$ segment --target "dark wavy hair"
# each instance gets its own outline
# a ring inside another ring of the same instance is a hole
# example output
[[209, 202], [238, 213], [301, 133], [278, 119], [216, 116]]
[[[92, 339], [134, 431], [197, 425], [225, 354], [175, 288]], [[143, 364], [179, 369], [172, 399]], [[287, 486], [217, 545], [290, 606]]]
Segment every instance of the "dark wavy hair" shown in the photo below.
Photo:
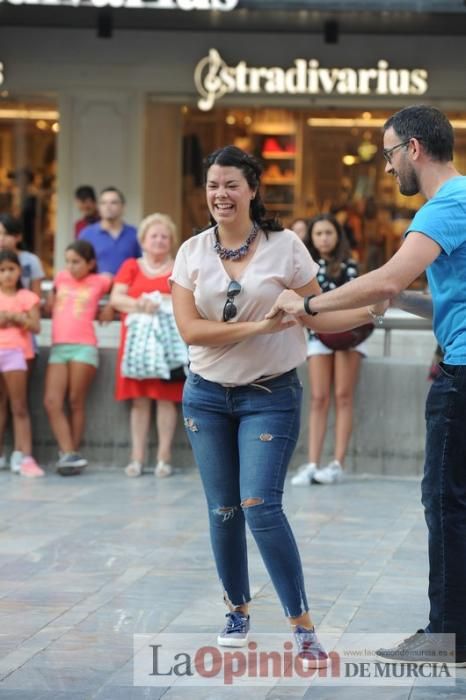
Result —
[[[260, 194], [260, 180], [263, 168], [260, 162], [254, 157], [248, 154], [244, 151], [232, 145], [228, 145], [218, 149], [211, 153], [204, 161], [204, 184], [206, 184], [208, 171], [212, 165], [218, 165], [224, 167], [234, 167], [240, 170], [244, 176], [250, 188], [255, 191], [255, 195], [250, 204], [250, 214], [251, 218], [266, 234], [275, 231], [281, 231], [285, 228], [276, 216], [267, 216], [266, 209]], [[210, 219], [209, 227], [217, 223], [211, 214], [208, 219]]]
[[98, 272], [97, 260], [95, 250], [92, 244], [85, 240], [78, 239], [69, 244], [66, 248], [66, 251], [73, 251], [87, 262], [87, 263], [94, 262], [93, 272]]
[[318, 261], [321, 256], [312, 241], [312, 231], [314, 227], [318, 222], [327, 221], [335, 228], [338, 238], [337, 244], [331, 256], [328, 268], [330, 276], [337, 276], [340, 269], [341, 263], [350, 257], [350, 247], [346, 236], [342, 227], [336, 218], [331, 214], [326, 213], [315, 216], [310, 220], [308, 228], [307, 236], [304, 242], [314, 260]]
[[[18, 266], [21, 273], [21, 264], [18, 255], [13, 251], [8, 249], [4, 249], [0, 251], [0, 264], [4, 262], [10, 262]], [[17, 284], [17, 291], [23, 288], [21, 280], [21, 276], [18, 277]]]

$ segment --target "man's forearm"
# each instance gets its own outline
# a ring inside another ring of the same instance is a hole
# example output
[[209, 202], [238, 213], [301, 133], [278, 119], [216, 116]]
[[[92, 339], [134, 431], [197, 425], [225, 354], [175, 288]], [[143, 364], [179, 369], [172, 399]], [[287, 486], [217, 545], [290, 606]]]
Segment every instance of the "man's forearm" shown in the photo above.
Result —
[[391, 306], [401, 309], [415, 315], [431, 320], [433, 317], [433, 309], [432, 298], [430, 295], [419, 292], [413, 292], [403, 291], [391, 300]]
[[396, 289], [393, 283], [384, 271], [377, 270], [368, 273], [333, 290], [320, 295], [312, 300], [310, 305], [312, 310], [321, 313], [328, 311], [342, 310], [346, 309], [359, 308], [385, 300], [398, 293], [400, 288]]

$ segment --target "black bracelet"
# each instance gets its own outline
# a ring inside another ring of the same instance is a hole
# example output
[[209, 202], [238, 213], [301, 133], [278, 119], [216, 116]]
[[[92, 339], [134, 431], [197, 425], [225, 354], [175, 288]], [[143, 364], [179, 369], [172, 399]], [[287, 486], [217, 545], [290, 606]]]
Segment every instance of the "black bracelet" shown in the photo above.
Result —
[[318, 312], [314, 311], [312, 311], [309, 305], [310, 301], [317, 296], [313, 294], [304, 297], [304, 308], [305, 312], [309, 315], [314, 316], [318, 314]]

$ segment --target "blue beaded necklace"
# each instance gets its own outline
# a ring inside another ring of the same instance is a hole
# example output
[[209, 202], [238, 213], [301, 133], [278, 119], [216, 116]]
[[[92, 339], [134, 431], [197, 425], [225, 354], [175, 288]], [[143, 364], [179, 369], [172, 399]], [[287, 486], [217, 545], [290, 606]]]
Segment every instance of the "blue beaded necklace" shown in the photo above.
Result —
[[252, 243], [253, 243], [259, 231], [259, 228], [255, 222], [253, 222], [252, 229], [245, 242], [237, 249], [229, 249], [222, 246], [219, 240], [218, 225], [215, 226], [214, 230], [214, 234], [216, 241], [214, 245], [214, 249], [221, 259], [234, 260], [236, 261], [241, 259], [246, 256]]

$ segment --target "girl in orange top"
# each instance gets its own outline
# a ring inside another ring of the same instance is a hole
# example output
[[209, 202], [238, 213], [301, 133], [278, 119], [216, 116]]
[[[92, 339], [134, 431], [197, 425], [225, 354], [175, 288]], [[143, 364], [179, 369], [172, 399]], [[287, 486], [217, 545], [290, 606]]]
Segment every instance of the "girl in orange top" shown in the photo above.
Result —
[[31, 333], [38, 333], [40, 329], [39, 297], [31, 291], [22, 288], [21, 279], [21, 266], [17, 255], [12, 250], [1, 250], [0, 255], [0, 367], [12, 411], [15, 441], [23, 455], [20, 470], [21, 475], [32, 478], [40, 477], [45, 474], [31, 455], [32, 446], [31, 425], [27, 403], [27, 359], [32, 358], [34, 354]]

